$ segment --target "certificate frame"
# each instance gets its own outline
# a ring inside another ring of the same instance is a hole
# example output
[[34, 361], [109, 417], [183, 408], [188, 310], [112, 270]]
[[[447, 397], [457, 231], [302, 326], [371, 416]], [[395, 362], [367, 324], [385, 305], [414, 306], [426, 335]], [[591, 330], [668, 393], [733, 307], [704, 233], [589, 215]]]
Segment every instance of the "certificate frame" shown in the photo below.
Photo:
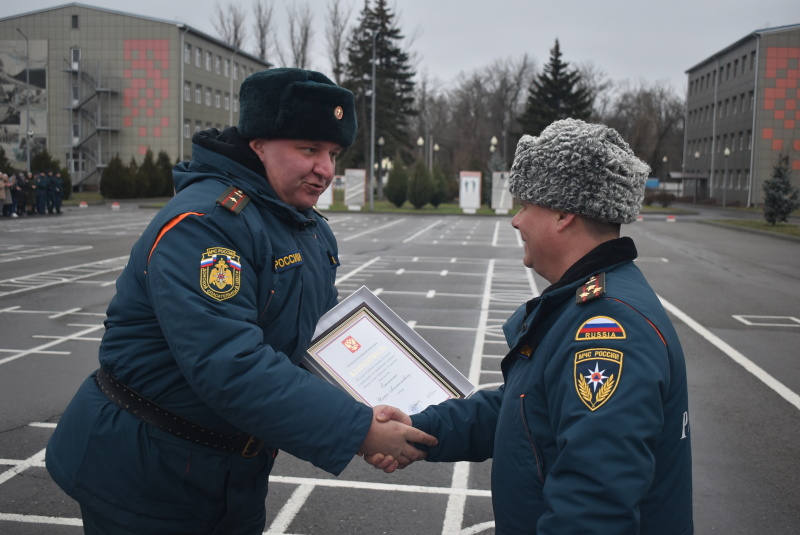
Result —
[[[303, 366], [311, 372], [347, 392], [356, 399], [370, 406], [381, 404], [393, 405], [410, 414], [422, 411], [427, 405], [455, 398], [466, 398], [474, 392], [475, 386], [448, 361], [371, 291], [366, 286], [362, 286], [323, 316], [318, 322], [311, 344], [302, 360]], [[410, 380], [405, 386], [398, 385], [397, 372], [385, 385], [381, 378], [398, 371], [405, 374], [400, 382]], [[363, 349], [352, 336], [378, 341]], [[428, 398], [415, 401], [414, 389], [424, 389]], [[343, 355], [355, 359], [346, 366], [342, 360]], [[391, 359], [387, 367], [384, 357]], [[350, 373], [343, 373], [346, 368], [351, 368]]]

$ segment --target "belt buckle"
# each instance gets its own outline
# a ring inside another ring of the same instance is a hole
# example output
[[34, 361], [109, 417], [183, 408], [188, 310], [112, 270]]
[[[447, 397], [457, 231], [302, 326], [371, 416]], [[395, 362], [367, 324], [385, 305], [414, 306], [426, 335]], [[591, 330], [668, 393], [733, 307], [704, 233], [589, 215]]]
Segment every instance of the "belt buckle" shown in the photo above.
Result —
[[257, 456], [264, 444], [264, 441], [254, 436], [250, 436], [243, 449], [241, 455], [246, 458], [251, 458]]

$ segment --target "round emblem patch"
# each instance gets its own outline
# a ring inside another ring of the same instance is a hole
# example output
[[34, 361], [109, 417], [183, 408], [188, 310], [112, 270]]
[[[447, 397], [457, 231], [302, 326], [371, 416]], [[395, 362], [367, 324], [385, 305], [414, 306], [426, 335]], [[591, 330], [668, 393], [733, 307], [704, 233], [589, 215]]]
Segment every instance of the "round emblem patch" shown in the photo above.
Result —
[[334, 111], [334, 114], [337, 120], [341, 120], [343, 118], [344, 112], [342, 107], [341, 106], [337, 106]]

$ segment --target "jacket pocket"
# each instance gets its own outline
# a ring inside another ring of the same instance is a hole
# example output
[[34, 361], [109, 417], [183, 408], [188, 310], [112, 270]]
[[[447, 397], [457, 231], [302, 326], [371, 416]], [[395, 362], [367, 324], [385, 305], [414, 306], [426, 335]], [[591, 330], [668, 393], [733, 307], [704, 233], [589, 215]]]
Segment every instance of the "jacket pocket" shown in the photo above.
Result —
[[531, 428], [528, 422], [525, 404], [526, 401], [525, 394], [521, 394], [518, 399], [519, 401], [519, 411], [520, 421], [523, 427], [524, 434], [528, 442], [535, 461], [538, 479], [543, 485], [544, 481], [544, 470], [542, 458], [536, 445]]

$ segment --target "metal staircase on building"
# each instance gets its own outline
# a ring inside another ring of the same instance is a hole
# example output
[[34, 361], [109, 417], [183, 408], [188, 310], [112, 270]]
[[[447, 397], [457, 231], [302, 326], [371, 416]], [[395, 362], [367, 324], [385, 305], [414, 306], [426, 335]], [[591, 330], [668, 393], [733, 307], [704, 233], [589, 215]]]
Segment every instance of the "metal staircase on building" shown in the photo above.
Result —
[[83, 70], [81, 61], [71, 61], [65, 72], [69, 77], [68, 92], [69, 127], [68, 137], [71, 141], [68, 147], [68, 160], [74, 186], [81, 190], [99, 186], [100, 176], [103, 170], [113, 156], [112, 148], [117, 145], [120, 128], [119, 80], [102, 76], [99, 62], [93, 73]]

